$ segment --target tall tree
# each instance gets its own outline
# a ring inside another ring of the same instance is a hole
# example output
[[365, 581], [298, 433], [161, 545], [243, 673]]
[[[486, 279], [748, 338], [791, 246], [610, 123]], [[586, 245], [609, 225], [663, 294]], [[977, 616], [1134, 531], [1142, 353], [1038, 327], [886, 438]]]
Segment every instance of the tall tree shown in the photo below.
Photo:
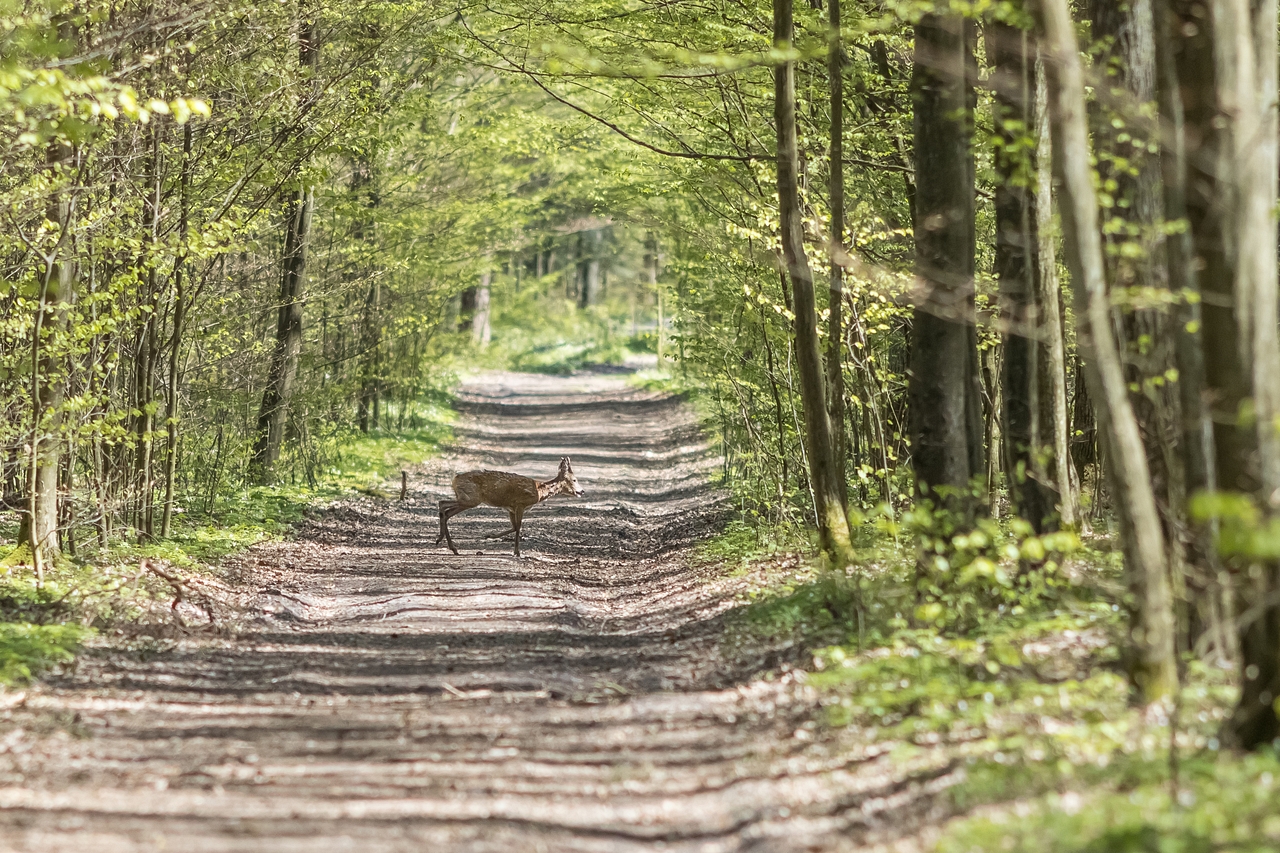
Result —
[[908, 401], [913, 465], [918, 484], [938, 495], [938, 489], [968, 490], [971, 478], [985, 473], [974, 297], [975, 229], [975, 184], [971, 149], [972, 90], [968, 73], [972, 60], [971, 29], [961, 15], [928, 13], [915, 26], [915, 61], [911, 84], [914, 111], [916, 292], [912, 318]]
[[[269, 480], [281, 449], [297, 372], [302, 339], [303, 298], [314, 201], [314, 189], [298, 175], [285, 209], [285, 236], [281, 268], [277, 330], [259, 416], [253, 460], [256, 478], [260, 481]], [[299, 27], [299, 64], [306, 82], [299, 100], [299, 115], [303, 114], [310, 82], [314, 80], [318, 69], [320, 47], [315, 19], [306, 16]], [[303, 163], [298, 166], [300, 173], [307, 165]]]
[[843, 80], [844, 53], [841, 32], [841, 0], [829, 0], [829, 17], [828, 76], [830, 105], [829, 186], [830, 222], [829, 249], [829, 297], [827, 370], [830, 382], [829, 404], [834, 454], [834, 474], [842, 508], [847, 513], [848, 490], [843, 361], [842, 354], [845, 343], [843, 312], [844, 293], [843, 278], [845, 217], [844, 213], [843, 118], [844, 105]]
[[[58, 228], [56, 242], [47, 250], [32, 337], [31, 390], [33, 405], [28, 510], [19, 539], [30, 547], [37, 574], [42, 578], [45, 566], [60, 553], [59, 526], [59, 475], [63, 444], [61, 408], [65, 398], [66, 367], [56, 350], [62, 345], [58, 332], [65, 329], [69, 320], [69, 306], [73, 299], [73, 263], [63, 255], [69, 250], [73, 211], [73, 199], [68, 185], [74, 165], [74, 148], [63, 138], [57, 137], [47, 145], [47, 166], [51, 192], [46, 217]], [[59, 32], [68, 30], [64, 24]]]
[[774, 116], [776, 128], [777, 185], [782, 251], [791, 288], [796, 355], [799, 372], [810, 476], [815, 500], [818, 530], [824, 551], [841, 564], [850, 558], [850, 532], [835, 472], [834, 450], [826, 401], [822, 359], [818, 337], [816, 306], [812, 273], [804, 247], [803, 220], [799, 200], [799, 158], [796, 133], [794, 60], [792, 56], [793, 10], [791, 0], [773, 0], [774, 48], [779, 57], [774, 68]]
[[1053, 172], [1052, 137], [1046, 75], [1037, 49], [1035, 80], [1035, 158], [1036, 162], [1034, 211], [1038, 267], [1036, 278], [1039, 289], [1037, 300], [1040, 322], [1037, 329], [1043, 356], [1039, 366], [1039, 417], [1033, 428], [1033, 446], [1052, 449], [1052, 474], [1059, 500], [1058, 508], [1062, 523], [1073, 528], [1078, 522], [1078, 477], [1072, 464], [1070, 424], [1067, 389], [1067, 350], [1053, 213]]
[[[1177, 93], [1176, 106], [1180, 107], [1183, 180], [1174, 186], [1184, 204], [1196, 280], [1201, 294], [1204, 396], [1212, 429], [1212, 449], [1204, 478], [1209, 486], [1254, 497], [1265, 517], [1274, 513], [1277, 486], [1276, 410], [1280, 352], [1277, 346], [1276, 235], [1276, 5], [1274, 0], [1167, 0], [1165, 32], [1173, 35], [1166, 78]], [[1249, 749], [1272, 741], [1280, 732], [1274, 701], [1280, 693], [1280, 573], [1274, 560], [1261, 561], [1245, 553], [1230, 560], [1249, 607], [1237, 617], [1242, 696], [1225, 732], [1228, 741]]]
[[1040, 532], [1055, 512], [1056, 497], [1040, 461], [1053, 451], [1041, 441], [1049, 423], [1043, 423], [1041, 368], [1048, 355], [1041, 331], [1044, 324], [1040, 301], [1041, 295], [1035, 188], [1036, 165], [1031, 133], [1034, 129], [1034, 77], [1028, 32], [1005, 21], [994, 21], [986, 27], [987, 56], [993, 67], [990, 84], [994, 92], [995, 130], [1000, 143], [994, 156], [998, 179], [995, 194], [996, 236], [995, 269], [1000, 299], [1000, 314], [1005, 323], [1003, 363], [1003, 449], [1010, 494], [1017, 512]]
[[1128, 581], [1135, 609], [1131, 634], [1133, 657], [1131, 672], [1136, 685], [1146, 701], [1169, 698], [1178, 687], [1172, 595], [1163, 536], [1138, 423], [1132, 408], [1117, 342], [1113, 334], [1096, 194], [1094, 189], [1085, 106], [1084, 75], [1068, 0], [1038, 0], [1036, 5], [1044, 35], [1054, 138], [1055, 165], [1063, 185], [1061, 211], [1068, 264], [1073, 286], [1078, 339], [1090, 395], [1095, 403], [1107, 470], [1124, 546]]

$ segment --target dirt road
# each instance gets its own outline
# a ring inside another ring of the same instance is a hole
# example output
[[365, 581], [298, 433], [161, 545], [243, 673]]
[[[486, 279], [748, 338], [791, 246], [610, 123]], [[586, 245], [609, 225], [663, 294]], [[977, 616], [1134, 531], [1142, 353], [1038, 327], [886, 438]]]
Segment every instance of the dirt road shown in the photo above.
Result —
[[[95, 649], [71, 672], [27, 692], [0, 715], [0, 849], [22, 851], [363, 851], [784, 851], [852, 849], [917, 818], [952, 777], [927, 759], [916, 767], [888, 757], [887, 747], [837, 739], [812, 725], [813, 696], [788, 678], [733, 683], [718, 652], [724, 612], [736, 604], [742, 583], [688, 565], [686, 547], [714, 533], [727, 510], [707, 483], [717, 464], [681, 402], [602, 376], [556, 378], [493, 373], [465, 385], [456, 453], [415, 474], [409, 502], [352, 504], [328, 515], [293, 541], [255, 549], [235, 570], [260, 592], [249, 599], [256, 615], [235, 638], [194, 635], [159, 647]], [[525, 518], [525, 560], [511, 558], [508, 544], [480, 538], [505, 528], [505, 513], [481, 509], [459, 516], [451, 526], [461, 557], [435, 547], [435, 507], [454, 469], [497, 467], [550, 478], [561, 455], [569, 455], [587, 496], [539, 505]]]

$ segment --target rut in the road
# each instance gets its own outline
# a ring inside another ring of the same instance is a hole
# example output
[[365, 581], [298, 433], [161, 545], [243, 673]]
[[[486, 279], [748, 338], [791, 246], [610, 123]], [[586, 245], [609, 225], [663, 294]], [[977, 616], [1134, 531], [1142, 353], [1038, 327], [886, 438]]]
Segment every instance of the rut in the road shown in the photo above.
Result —
[[[193, 637], [160, 654], [105, 647], [8, 710], [0, 742], [0, 850], [432, 851], [797, 850], [852, 849], [875, 828], [893, 835], [894, 823], [928, 808], [954, 774], [928, 757], [915, 766], [891, 765], [884, 748], [839, 742], [808, 724], [813, 699], [786, 679], [729, 686], [718, 650], [722, 618], [739, 584], [691, 567], [682, 549], [715, 532], [727, 508], [707, 483], [717, 464], [682, 402], [604, 377], [548, 378], [499, 374], [465, 386], [454, 455], [415, 474], [414, 497], [404, 505], [356, 503], [329, 514], [294, 542], [256, 549], [238, 568], [258, 588], [259, 620], [234, 640]], [[525, 561], [482, 535], [504, 529], [505, 513], [477, 510], [453, 520], [461, 557], [433, 547], [437, 502], [454, 470], [488, 466], [548, 477], [562, 455], [571, 456], [587, 497], [539, 505], [526, 517]]]

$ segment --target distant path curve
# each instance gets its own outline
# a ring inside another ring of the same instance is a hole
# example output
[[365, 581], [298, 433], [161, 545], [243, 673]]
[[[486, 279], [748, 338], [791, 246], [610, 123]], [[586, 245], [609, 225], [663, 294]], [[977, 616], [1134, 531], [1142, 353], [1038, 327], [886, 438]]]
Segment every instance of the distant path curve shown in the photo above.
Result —
[[[786, 851], [859, 849], [868, 836], [894, 835], [920, 818], [954, 774], [930, 761], [891, 764], [884, 746], [838, 742], [809, 725], [814, 697], [787, 679], [733, 684], [718, 653], [722, 619], [743, 585], [689, 566], [684, 549], [718, 530], [727, 504], [707, 483], [718, 463], [680, 399], [630, 387], [617, 377], [486, 374], [463, 385], [454, 452], [413, 474], [411, 499], [404, 503], [355, 502], [330, 513], [294, 541], [256, 548], [238, 564], [259, 616], [234, 639], [193, 636], [166, 650], [95, 649], [71, 673], [32, 690], [0, 713], [0, 850], [83, 853], [122, 851], [353, 851]], [[505, 526], [500, 510], [474, 510], [451, 524], [461, 557], [435, 547], [435, 506], [454, 471], [489, 466], [550, 478], [561, 455], [569, 455], [587, 496], [536, 506], [525, 519], [525, 560], [511, 558], [508, 543], [480, 538]]]

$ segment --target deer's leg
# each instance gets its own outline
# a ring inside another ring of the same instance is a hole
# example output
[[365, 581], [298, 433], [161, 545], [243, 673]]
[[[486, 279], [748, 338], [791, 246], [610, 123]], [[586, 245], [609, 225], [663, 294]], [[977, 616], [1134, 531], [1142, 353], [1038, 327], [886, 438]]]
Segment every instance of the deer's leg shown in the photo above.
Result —
[[445, 499], [439, 502], [439, 510], [440, 532], [434, 544], [438, 546], [445, 540], [447, 533], [447, 529], [446, 525], [447, 519], [446, 512], [456, 506], [458, 501]]
[[512, 511], [512, 523], [515, 534], [515, 539], [514, 554], [517, 558], [521, 557], [520, 548], [521, 531], [524, 509], [520, 508]]
[[492, 534], [485, 537], [487, 539], [498, 539], [503, 538], [512, 533], [515, 532], [515, 520], [516, 516], [514, 511], [509, 510], [509, 518], [511, 526], [508, 530], [498, 534]]
[[443, 501], [440, 514], [442, 533], [449, 548], [456, 556], [458, 551], [451, 538], [448, 528], [448, 520], [452, 517], [468, 509], [474, 508], [471, 506], [463, 506], [454, 501], [449, 503], [449, 506], [443, 506]]

